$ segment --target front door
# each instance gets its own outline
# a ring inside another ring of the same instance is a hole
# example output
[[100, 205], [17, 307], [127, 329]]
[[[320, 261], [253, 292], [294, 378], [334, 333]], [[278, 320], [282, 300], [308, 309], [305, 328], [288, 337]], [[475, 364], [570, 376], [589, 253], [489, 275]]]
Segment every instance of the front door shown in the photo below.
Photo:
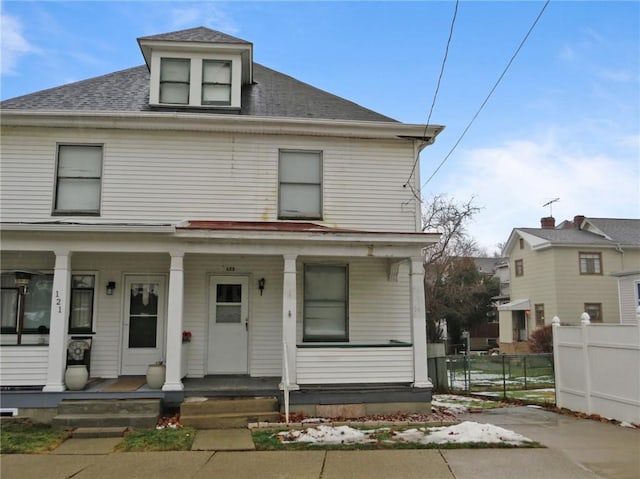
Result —
[[241, 276], [212, 276], [210, 280], [209, 293], [209, 327], [208, 350], [208, 374], [246, 374], [248, 370], [248, 328], [249, 324], [248, 307], [248, 278]]
[[146, 374], [148, 365], [164, 360], [165, 302], [165, 277], [158, 275], [131, 275], [125, 277], [125, 286], [122, 357], [121, 374], [126, 375], [137, 375]]

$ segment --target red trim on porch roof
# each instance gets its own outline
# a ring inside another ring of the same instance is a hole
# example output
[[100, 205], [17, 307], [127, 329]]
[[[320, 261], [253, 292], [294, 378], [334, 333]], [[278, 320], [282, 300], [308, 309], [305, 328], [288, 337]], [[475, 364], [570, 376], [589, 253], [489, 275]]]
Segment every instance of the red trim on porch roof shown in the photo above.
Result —
[[238, 221], [213, 221], [198, 220], [194, 221], [188, 221], [186, 225], [178, 225], [177, 229], [219, 230], [236, 230], [259, 231], [275, 231], [298, 232], [344, 232], [353, 233], [358, 231], [345, 229], [333, 228], [313, 223], [303, 222], [260, 222]]
[[193, 220], [176, 226], [176, 229], [189, 230], [248, 231], [269, 231], [290, 232], [323, 233], [341, 233], [364, 234], [371, 234], [384, 235], [388, 234], [419, 235], [432, 235], [431, 233], [411, 232], [388, 232], [366, 231], [337, 228], [306, 222], [261, 222], [239, 221], [223, 221]]

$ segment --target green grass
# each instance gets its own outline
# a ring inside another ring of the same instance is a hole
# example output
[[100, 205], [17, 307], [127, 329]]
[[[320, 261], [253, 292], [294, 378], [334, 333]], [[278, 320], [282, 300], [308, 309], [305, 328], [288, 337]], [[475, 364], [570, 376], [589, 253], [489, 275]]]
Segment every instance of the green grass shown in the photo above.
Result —
[[1, 429], [0, 449], [0, 453], [5, 454], [28, 453], [45, 453], [54, 449], [58, 446], [68, 437], [64, 431], [53, 429], [50, 425], [19, 423], [3, 425]]
[[[374, 435], [376, 442], [339, 444], [325, 444], [296, 442], [290, 443], [282, 443], [277, 437], [278, 432], [290, 430], [282, 428], [277, 430], [269, 429], [262, 429], [251, 431], [256, 450], [263, 451], [292, 450], [367, 450], [394, 449], [474, 449], [497, 448], [538, 448], [543, 447], [540, 443], [531, 442], [520, 445], [515, 445], [503, 443], [486, 443], [482, 442], [462, 443], [446, 443], [442, 444], [410, 442], [398, 440], [392, 440], [392, 429], [384, 430]], [[393, 428], [399, 431], [407, 428]]]
[[176, 429], [158, 429], [138, 430], [132, 431], [126, 434], [124, 440], [116, 446], [116, 450], [127, 452], [169, 451], [187, 451], [191, 449], [195, 435], [195, 430], [190, 427]]

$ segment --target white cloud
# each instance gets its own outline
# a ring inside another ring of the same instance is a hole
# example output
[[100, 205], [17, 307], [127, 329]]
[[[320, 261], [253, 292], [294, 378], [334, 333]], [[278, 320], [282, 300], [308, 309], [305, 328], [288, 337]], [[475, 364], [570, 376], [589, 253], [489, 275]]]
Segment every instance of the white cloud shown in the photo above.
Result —
[[28, 53], [36, 52], [38, 50], [30, 44], [23, 35], [22, 30], [22, 25], [18, 18], [4, 14], [0, 15], [1, 47], [1, 75], [15, 74], [17, 64], [21, 56]]
[[199, 4], [190, 4], [189, 7], [172, 9], [171, 17], [172, 21], [171, 26], [172, 29], [192, 28], [195, 25], [202, 25], [231, 34], [235, 34], [240, 30], [235, 22], [228, 16], [226, 12], [214, 4], [208, 2]]
[[510, 141], [496, 147], [475, 149], [460, 153], [461, 160], [459, 166], [440, 185], [441, 189], [460, 201], [475, 195], [477, 203], [484, 208], [469, 229], [470, 234], [483, 246], [493, 251], [496, 244], [506, 240], [513, 227], [539, 227], [541, 217], [549, 215], [550, 208], [541, 206], [553, 198], [561, 198], [552, 207], [553, 215], [559, 222], [579, 214], [597, 217], [640, 217], [640, 202], [638, 150], [632, 147], [630, 156], [622, 158], [587, 152], [550, 135], [537, 141], [525, 140]]

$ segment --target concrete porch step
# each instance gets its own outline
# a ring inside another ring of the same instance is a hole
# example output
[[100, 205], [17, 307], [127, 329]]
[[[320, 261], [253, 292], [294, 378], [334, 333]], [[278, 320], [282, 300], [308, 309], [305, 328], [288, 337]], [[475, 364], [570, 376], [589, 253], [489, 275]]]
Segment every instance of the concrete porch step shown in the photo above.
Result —
[[159, 399], [99, 399], [95, 400], [62, 400], [58, 406], [58, 414], [52, 419], [52, 426], [59, 428], [110, 428], [114, 427], [149, 428], [154, 428], [161, 412], [161, 403]]
[[72, 428], [89, 427], [96, 428], [117, 427], [146, 428], [152, 428], [156, 426], [158, 418], [157, 414], [120, 414], [116, 415], [96, 414], [59, 414], [52, 419], [52, 426], [58, 428]]
[[202, 400], [204, 398], [188, 398], [181, 404], [181, 415], [205, 415], [231, 413], [254, 412], [275, 412], [279, 410], [277, 398], [271, 397], [257, 397], [253, 398], [209, 398]]
[[280, 418], [279, 412], [250, 412], [246, 413], [224, 413], [200, 415], [180, 415], [180, 423], [185, 426], [191, 426], [197, 429], [215, 429], [242, 428], [253, 422], [278, 422]]
[[233, 428], [245, 427], [251, 422], [278, 422], [280, 417], [278, 399], [273, 397], [257, 397], [253, 398], [190, 398], [181, 404], [180, 420], [183, 425], [190, 426], [200, 429]]

